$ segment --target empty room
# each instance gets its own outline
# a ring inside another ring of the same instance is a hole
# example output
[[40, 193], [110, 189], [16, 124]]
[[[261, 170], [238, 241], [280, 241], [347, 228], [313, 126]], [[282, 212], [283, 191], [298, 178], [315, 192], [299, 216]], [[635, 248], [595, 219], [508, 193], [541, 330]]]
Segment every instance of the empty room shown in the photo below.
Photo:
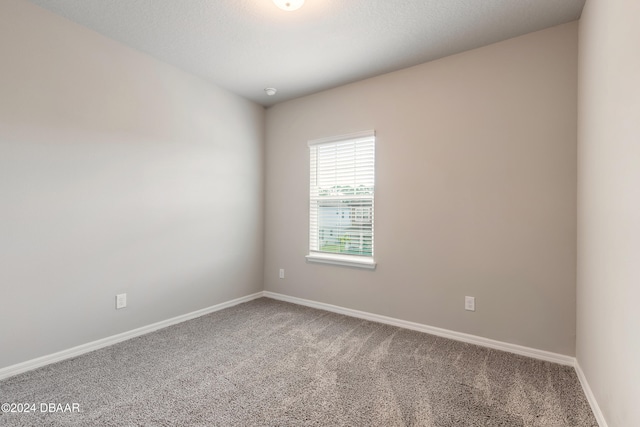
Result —
[[0, 11], [0, 426], [389, 426], [640, 427], [640, 25], [639, 0], [1, 0]]

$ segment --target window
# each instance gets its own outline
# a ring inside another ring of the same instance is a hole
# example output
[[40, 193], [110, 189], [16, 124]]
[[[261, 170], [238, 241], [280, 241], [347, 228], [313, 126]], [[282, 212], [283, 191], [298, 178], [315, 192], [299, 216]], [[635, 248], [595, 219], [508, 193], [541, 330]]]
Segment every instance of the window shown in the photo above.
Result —
[[333, 138], [310, 141], [310, 236], [309, 261], [374, 269], [375, 265], [373, 258], [374, 246], [375, 134], [372, 130]]

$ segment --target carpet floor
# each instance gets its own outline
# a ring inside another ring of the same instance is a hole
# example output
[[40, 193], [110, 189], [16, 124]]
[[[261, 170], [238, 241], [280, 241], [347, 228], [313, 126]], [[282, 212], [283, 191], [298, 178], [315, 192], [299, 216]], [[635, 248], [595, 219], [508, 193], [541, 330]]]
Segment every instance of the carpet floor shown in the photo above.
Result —
[[[433, 427], [490, 426], [575, 426], [598, 427], [572, 368], [386, 325], [265, 298], [260, 298], [77, 357], [0, 381], [0, 402], [36, 404], [35, 413], [0, 413], [0, 425], [15, 426], [427, 426]], [[61, 404], [52, 408], [48, 403]]]

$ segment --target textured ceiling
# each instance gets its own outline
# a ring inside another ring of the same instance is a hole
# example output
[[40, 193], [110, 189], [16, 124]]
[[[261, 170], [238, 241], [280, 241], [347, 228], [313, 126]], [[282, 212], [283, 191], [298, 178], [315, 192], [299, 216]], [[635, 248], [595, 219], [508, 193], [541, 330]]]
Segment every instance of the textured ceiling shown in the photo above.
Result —
[[[294, 12], [279, 10], [271, 0], [29, 0], [34, 3], [107, 36], [206, 79], [231, 91], [265, 106], [365, 78], [396, 70], [574, 20], [579, 18], [585, 0], [307, 0], [302, 8]], [[276, 96], [268, 97], [262, 90], [267, 87], [278, 88]]]

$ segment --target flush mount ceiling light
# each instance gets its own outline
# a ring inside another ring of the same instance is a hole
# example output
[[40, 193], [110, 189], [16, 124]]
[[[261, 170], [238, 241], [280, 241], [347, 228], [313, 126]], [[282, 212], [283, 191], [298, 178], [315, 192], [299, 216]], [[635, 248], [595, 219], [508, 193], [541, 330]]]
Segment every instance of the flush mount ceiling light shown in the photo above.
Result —
[[277, 6], [283, 10], [288, 11], [293, 11], [299, 9], [304, 4], [304, 0], [273, 0], [273, 1]]
[[264, 90], [268, 96], [272, 96], [276, 94], [277, 90], [276, 88], [265, 88]]

